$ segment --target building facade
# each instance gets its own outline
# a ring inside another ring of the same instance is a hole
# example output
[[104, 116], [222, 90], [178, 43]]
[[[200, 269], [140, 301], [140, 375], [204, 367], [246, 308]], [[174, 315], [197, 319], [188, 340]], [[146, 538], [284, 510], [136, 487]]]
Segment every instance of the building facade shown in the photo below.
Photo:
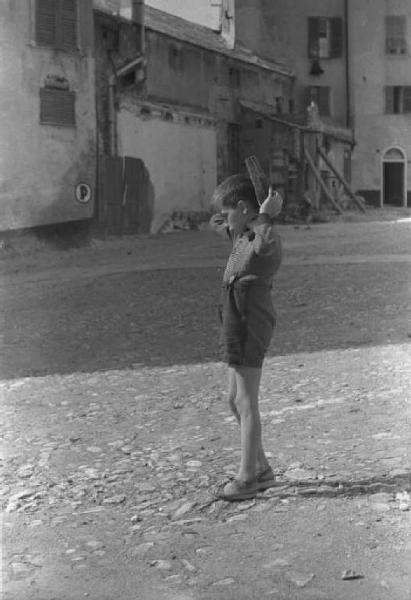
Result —
[[411, 161], [411, 3], [407, 0], [351, 0], [349, 13], [350, 57], [350, 81], [353, 122], [357, 143], [353, 157], [352, 176], [356, 186], [367, 199], [374, 204], [387, 204], [399, 206], [411, 205], [411, 169], [407, 168]]
[[[146, 211], [141, 230], [159, 231], [172, 213], [207, 211], [214, 186], [223, 178], [242, 169], [244, 156], [264, 150], [259, 146], [260, 135], [250, 136], [250, 129], [244, 125], [242, 101], [250, 101], [258, 104], [273, 105], [276, 97], [291, 98], [293, 78], [290, 70], [280, 63], [263, 59], [238, 44], [234, 47], [218, 32], [146, 5], [143, 29], [139, 16], [131, 20], [100, 10], [95, 12], [97, 115], [100, 162], [108, 155], [137, 160], [149, 185], [145, 187], [149, 196], [140, 200]], [[266, 125], [260, 120], [256, 127], [259, 135]], [[230, 36], [230, 23], [220, 25]]]
[[93, 213], [93, 201], [95, 190], [95, 114], [92, 0], [3, 0], [0, 5], [0, 227], [2, 231], [92, 218]]
[[411, 157], [411, 50], [410, 45], [411, 3], [407, 0], [273, 0], [237, 0], [236, 21], [237, 38], [263, 56], [275, 55], [280, 60], [285, 58], [296, 75], [293, 111], [301, 114], [312, 100], [318, 105], [321, 119], [342, 126], [353, 128], [356, 144], [352, 153], [345, 150], [339, 165], [350, 180], [353, 189], [374, 205], [387, 204], [405, 206], [411, 199], [411, 170], [406, 167]]

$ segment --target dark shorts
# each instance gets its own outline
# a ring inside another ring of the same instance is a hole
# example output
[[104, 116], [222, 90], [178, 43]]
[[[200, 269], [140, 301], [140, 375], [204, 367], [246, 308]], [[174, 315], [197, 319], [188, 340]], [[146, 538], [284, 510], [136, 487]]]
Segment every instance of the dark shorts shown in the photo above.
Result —
[[271, 294], [271, 288], [267, 286], [236, 281], [229, 285], [223, 285], [219, 310], [221, 325], [221, 343], [223, 351], [223, 359], [231, 366], [244, 366], [261, 368], [274, 331], [276, 320]]

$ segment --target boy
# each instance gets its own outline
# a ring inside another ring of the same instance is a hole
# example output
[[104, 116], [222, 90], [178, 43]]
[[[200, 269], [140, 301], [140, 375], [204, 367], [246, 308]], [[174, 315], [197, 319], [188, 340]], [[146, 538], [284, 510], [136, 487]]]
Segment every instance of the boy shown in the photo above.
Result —
[[273, 278], [281, 263], [281, 241], [271, 220], [281, 212], [282, 200], [279, 194], [272, 189], [260, 207], [251, 180], [244, 175], [233, 175], [220, 184], [213, 193], [212, 206], [220, 212], [212, 217], [210, 224], [215, 231], [228, 235], [233, 242], [233, 247], [224, 273], [220, 311], [224, 357], [229, 367], [229, 401], [230, 407], [241, 427], [241, 460], [238, 473], [234, 480], [220, 484], [214, 492], [215, 497], [230, 501], [247, 499], [255, 496], [259, 490], [266, 489], [274, 484], [274, 475], [265, 455], [261, 439], [261, 425], [258, 404], [258, 395], [263, 361], [270, 342], [275, 325], [275, 314], [271, 294]]

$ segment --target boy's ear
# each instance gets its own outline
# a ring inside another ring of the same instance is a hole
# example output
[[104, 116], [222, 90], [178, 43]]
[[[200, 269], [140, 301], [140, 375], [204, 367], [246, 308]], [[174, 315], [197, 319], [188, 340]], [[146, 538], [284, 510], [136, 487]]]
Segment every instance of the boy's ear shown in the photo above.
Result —
[[247, 203], [243, 200], [239, 200], [237, 204], [237, 206], [241, 211], [248, 208], [247, 205]]

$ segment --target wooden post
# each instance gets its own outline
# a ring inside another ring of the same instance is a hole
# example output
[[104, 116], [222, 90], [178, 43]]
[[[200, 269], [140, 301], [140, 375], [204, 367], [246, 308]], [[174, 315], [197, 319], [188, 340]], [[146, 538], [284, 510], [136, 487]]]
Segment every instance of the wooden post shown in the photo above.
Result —
[[326, 164], [331, 170], [340, 182], [348, 195], [355, 203], [359, 207], [362, 212], [365, 212], [365, 209], [361, 201], [355, 195], [352, 191], [349, 185], [345, 180], [343, 176], [335, 166], [332, 162], [322, 150], [319, 146], [317, 150], [319, 154]]
[[298, 193], [298, 203], [300, 204], [303, 198], [305, 191], [305, 141], [304, 132], [300, 130], [299, 133], [299, 168], [298, 187], [297, 185]]
[[323, 180], [319, 171], [315, 165], [313, 160], [309, 152], [305, 149], [305, 158], [313, 173], [315, 178], [316, 179], [327, 198], [337, 211], [340, 214], [342, 214], [342, 211], [340, 207], [333, 197], [330, 191]]

